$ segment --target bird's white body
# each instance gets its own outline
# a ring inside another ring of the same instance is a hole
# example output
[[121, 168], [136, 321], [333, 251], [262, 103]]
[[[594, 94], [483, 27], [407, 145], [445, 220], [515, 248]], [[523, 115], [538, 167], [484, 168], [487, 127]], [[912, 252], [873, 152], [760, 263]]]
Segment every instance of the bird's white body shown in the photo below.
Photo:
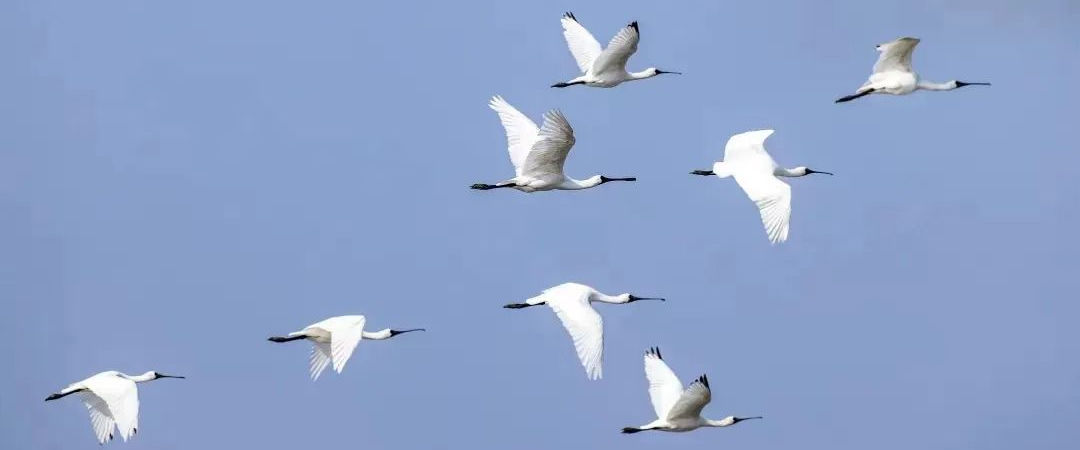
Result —
[[573, 129], [559, 110], [552, 110], [545, 113], [543, 126], [539, 127], [530, 119], [499, 96], [494, 96], [488, 105], [497, 112], [506, 131], [510, 158], [515, 170], [515, 177], [493, 185], [475, 184], [472, 188], [483, 190], [506, 187], [529, 193], [538, 191], [559, 190], [579, 190], [594, 187], [609, 181], [634, 181], [634, 178], [609, 178], [599, 175], [582, 180], [573, 179], [564, 174], [564, 166], [567, 155], [576, 141]]
[[334, 317], [312, 324], [299, 331], [289, 333], [287, 338], [270, 338], [271, 341], [282, 342], [301, 339], [309, 340], [313, 343], [310, 360], [310, 375], [313, 381], [318, 379], [321, 374], [327, 367], [332, 365], [334, 371], [340, 374], [353, 353], [358, 343], [363, 339], [376, 340], [383, 340], [404, 332], [418, 331], [423, 329], [399, 331], [392, 330], [388, 328], [374, 332], [365, 331], [366, 318], [362, 315], [347, 315]]
[[637, 72], [627, 72], [626, 65], [629, 58], [636, 52], [640, 37], [639, 28], [636, 21], [629, 24], [618, 32], [605, 48], [579, 23], [572, 13], [566, 13], [561, 20], [566, 41], [573, 56], [583, 75], [552, 87], [563, 87], [580, 84], [593, 87], [612, 88], [625, 82], [650, 78], [665, 73], [678, 73], [676, 72], [665, 72], [654, 68], [650, 68]]
[[[588, 378], [593, 380], [602, 378], [602, 367], [604, 340], [603, 319], [590, 303], [595, 302], [617, 304], [623, 304], [645, 299], [626, 294], [611, 296], [579, 283], [565, 283], [545, 290], [539, 295], [528, 299], [522, 304], [507, 305], [508, 308], [521, 308], [530, 306], [547, 305], [554, 311], [573, 340], [576, 352], [586, 372]], [[646, 300], [663, 300], [651, 298]]]
[[747, 419], [758, 419], [761, 417], [740, 418], [729, 416], [720, 420], [713, 420], [702, 417], [701, 412], [711, 400], [711, 389], [707, 378], [704, 374], [684, 389], [682, 383], [662, 358], [658, 347], [646, 351], [644, 359], [645, 372], [649, 385], [649, 396], [657, 419], [641, 426], [624, 428], [623, 433], [630, 433], [651, 430], [674, 432], [687, 432], [703, 427], [726, 427]]
[[137, 433], [139, 425], [139, 407], [138, 390], [136, 384], [164, 377], [181, 378], [183, 377], [162, 376], [152, 371], [137, 376], [129, 375], [116, 371], [105, 371], [70, 385], [58, 393], [52, 395], [45, 400], [54, 400], [70, 394], [78, 394], [88, 410], [95, 435], [100, 445], [110, 441], [114, 438], [113, 428], [117, 430], [122, 440], [127, 441]]
[[867, 81], [852, 95], [841, 98], [837, 102], [846, 102], [870, 94], [906, 95], [919, 90], [942, 91], [952, 90], [969, 85], [989, 85], [989, 83], [967, 83], [954, 80], [942, 83], [936, 83], [922, 80], [913, 70], [911, 64], [912, 53], [920, 40], [912, 37], [903, 37], [890, 42], [877, 45], [876, 49], [881, 53], [873, 68], [873, 72]]
[[725, 147], [724, 160], [714, 164], [712, 173], [721, 178], [732, 176], [747, 195], [757, 205], [770, 242], [774, 244], [786, 241], [788, 237], [791, 211], [791, 187], [777, 177], [799, 177], [814, 173], [828, 173], [815, 171], [802, 166], [791, 169], [780, 167], [764, 148], [764, 142], [775, 130], [756, 130], [735, 135], [730, 138]]

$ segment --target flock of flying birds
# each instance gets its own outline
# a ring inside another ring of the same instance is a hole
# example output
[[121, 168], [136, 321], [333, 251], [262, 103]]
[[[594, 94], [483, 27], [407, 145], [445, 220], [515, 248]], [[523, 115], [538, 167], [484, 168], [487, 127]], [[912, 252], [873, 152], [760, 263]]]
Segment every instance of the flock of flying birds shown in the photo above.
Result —
[[[546, 113], [541, 127], [497, 95], [490, 102], [506, 131], [510, 157], [516, 176], [495, 184], [473, 184], [472, 189], [485, 190], [510, 188], [525, 192], [586, 189], [614, 181], [637, 181], [632, 177], [610, 177], [598, 175], [580, 181], [564, 175], [564, 162], [575, 141], [573, 128], [558, 109]], [[775, 244], [788, 239], [791, 208], [791, 187], [777, 177], [800, 177], [821, 172], [801, 166], [790, 169], [780, 167], [765, 150], [764, 143], [774, 130], [755, 130], [734, 135], [726, 142], [724, 160], [714, 163], [711, 170], [694, 170], [691, 174], [733, 178], [757, 206], [769, 240]], [[700, 413], [712, 398], [708, 379], [704, 374], [685, 387], [661, 356], [659, 348], [648, 348], [643, 357], [650, 399], [657, 419], [641, 426], [623, 428], [623, 434], [650, 430], [684, 432], [703, 427], [725, 427], [761, 416], [745, 417], [728, 416], [720, 420], [705, 419]], [[555, 312], [572, 339], [577, 354], [589, 379], [601, 379], [603, 352], [603, 320], [591, 303], [623, 304], [645, 300], [665, 300], [624, 294], [609, 296], [581, 283], [566, 283], [548, 289], [522, 303], [507, 304], [504, 308], [519, 309], [546, 304]], [[125, 442], [137, 433], [139, 407], [137, 383], [166, 378], [185, 378], [152, 371], [136, 376], [108, 370], [75, 383], [47, 397], [46, 402], [78, 393], [88, 410], [95, 435], [101, 445], [115, 438], [114, 428]], [[583, 75], [551, 86], [561, 88], [578, 85], [611, 89], [623, 83], [677, 72], [649, 68], [638, 72], [626, 72], [627, 60], [636, 52], [641, 34], [636, 20], [620, 30], [605, 48], [568, 12], [561, 19], [564, 37]], [[365, 331], [365, 315], [331, 317], [284, 336], [270, 337], [271, 342], [311, 341], [310, 376], [316, 381], [328, 366], [340, 374], [360, 340], [383, 340], [420, 329]], [[919, 90], [941, 91], [988, 84], [953, 80], [941, 84], [921, 80], [911, 67], [911, 55], [920, 39], [905, 37], [875, 47], [881, 53], [868, 80], [852, 94], [835, 101], [840, 104], [872, 94], [906, 95]]]

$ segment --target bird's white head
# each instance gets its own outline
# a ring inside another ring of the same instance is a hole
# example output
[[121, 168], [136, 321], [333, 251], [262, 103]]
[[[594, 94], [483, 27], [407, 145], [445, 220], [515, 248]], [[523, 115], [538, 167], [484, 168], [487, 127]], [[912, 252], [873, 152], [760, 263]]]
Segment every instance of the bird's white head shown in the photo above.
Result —
[[661, 70], [657, 68], [651, 67], [641, 72], [645, 74], [645, 77], [652, 77], [657, 76], [663, 74], [674, 74], [681, 75], [681, 72], [669, 71]]
[[391, 338], [401, 334], [417, 331], [426, 331], [425, 329], [421, 328], [400, 330], [387, 328], [379, 331], [371, 332], [362, 332], [363, 339], [378, 340], [382, 340]]
[[616, 181], [635, 181], [638, 179], [635, 177], [609, 177], [601, 175], [597, 175], [584, 180], [580, 184], [584, 187], [592, 187], [609, 182]]
[[140, 382], [150, 381], [163, 378], [172, 378], [183, 379], [186, 377], [182, 376], [168, 375], [155, 371], [149, 371], [137, 376], [129, 378], [133, 381]]
[[800, 166], [789, 170], [789, 176], [798, 177], [804, 176], [815, 173], [827, 174], [828, 175], [833, 175], [832, 173], [828, 172], [814, 170], [804, 166]]
[[389, 336], [389, 337], [393, 337], [401, 334], [418, 331], [427, 331], [423, 328], [415, 328], [417, 329], [412, 329], [398, 330], [392, 329], [388, 330]]
[[987, 82], [966, 82], [955, 80], [953, 80], [946, 83], [951, 86], [951, 89], [956, 89], [967, 86], [975, 85], [986, 86], [990, 86], [991, 84]]
[[745, 420], [758, 419], [762, 419], [762, 416], [744, 417], [729, 416], [717, 421], [710, 421], [712, 426], [723, 427], [730, 426]]
[[644, 300], [667, 301], [663, 298], [647, 297], [640, 297], [627, 293], [618, 295], [616, 299], [624, 303], [629, 303]]

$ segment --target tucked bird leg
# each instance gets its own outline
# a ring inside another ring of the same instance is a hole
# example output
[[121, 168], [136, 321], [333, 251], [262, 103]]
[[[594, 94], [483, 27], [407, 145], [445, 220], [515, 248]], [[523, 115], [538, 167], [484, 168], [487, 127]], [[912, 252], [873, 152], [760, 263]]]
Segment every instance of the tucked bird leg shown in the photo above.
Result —
[[630, 434], [637, 433], [643, 431], [657, 430], [656, 429], [658, 428], [640, 428], [630, 427], [626, 427], [621, 430], [621, 433], [626, 434]]
[[477, 183], [470, 186], [471, 189], [480, 190], [488, 190], [500, 188], [512, 188], [517, 186], [514, 184], [492, 185], [481, 183]]
[[846, 96], [836, 100], [835, 103], [839, 103], [846, 102], [868, 95], [874, 93], [876, 89], [868, 89], [868, 90], [855, 94]]
[[287, 342], [304, 339], [307, 337], [303, 335], [296, 335], [298, 336], [284, 337], [271, 337], [267, 339], [270, 341], [280, 343]]
[[85, 389], [75, 389], [70, 391], [51, 394], [44, 401], [50, 401], [65, 397], [65, 396], [73, 394], [81, 391]]
[[504, 305], [504, 308], [513, 309], [520, 309], [534, 306], [538, 306], [546, 304], [544, 301], [540, 303], [533, 304], [525, 303], [515, 303]]

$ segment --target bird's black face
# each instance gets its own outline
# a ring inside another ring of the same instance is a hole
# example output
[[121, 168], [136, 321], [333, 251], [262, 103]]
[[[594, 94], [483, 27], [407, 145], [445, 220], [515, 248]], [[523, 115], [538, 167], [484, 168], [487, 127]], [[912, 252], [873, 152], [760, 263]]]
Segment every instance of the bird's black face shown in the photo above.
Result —
[[399, 330], [395, 330], [391, 329], [390, 331], [390, 335], [391, 337], [396, 336], [400, 334], [416, 331], [427, 331], [423, 328], [419, 328], [417, 329]]
[[956, 87], [959, 88], [966, 86], [975, 85], [979, 85], [988, 86], [992, 85], [990, 83], [982, 82], [969, 82], [955, 81]]
[[808, 168], [807, 167], [806, 172], [807, 175], [815, 173], [825, 174], [829, 175], [833, 175], [833, 173], [821, 171], [813, 170]]
[[701, 175], [706, 176], [716, 174], [711, 170], [695, 170], [691, 172], [691, 174], [696, 175]]
[[756, 416], [752, 417], [747, 417], [743, 418], [735, 417], [733, 419], [733, 423], [737, 423], [745, 420], [756, 419], [761, 419], [764, 417], [760, 416]]
[[665, 301], [665, 298], [661, 298], [639, 297], [631, 294], [628, 298], [628, 303], [643, 300], [648, 300]]
[[183, 379], [186, 377], [182, 376], [167, 375], [159, 372], [154, 372], [154, 379], [169, 378]]
[[638, 179], [635, 177], [625, 177], [621, 178], [615, 177], [607, 177], [600, 175], [600, 184], [615, 181], [635, 181]]
[[681, 72], [669, 71], [664, 71], [659, 69], [655, 69], [655, 73], [658, 75], [663, 74], [676, 74], [680, 75], [682, 74]]

